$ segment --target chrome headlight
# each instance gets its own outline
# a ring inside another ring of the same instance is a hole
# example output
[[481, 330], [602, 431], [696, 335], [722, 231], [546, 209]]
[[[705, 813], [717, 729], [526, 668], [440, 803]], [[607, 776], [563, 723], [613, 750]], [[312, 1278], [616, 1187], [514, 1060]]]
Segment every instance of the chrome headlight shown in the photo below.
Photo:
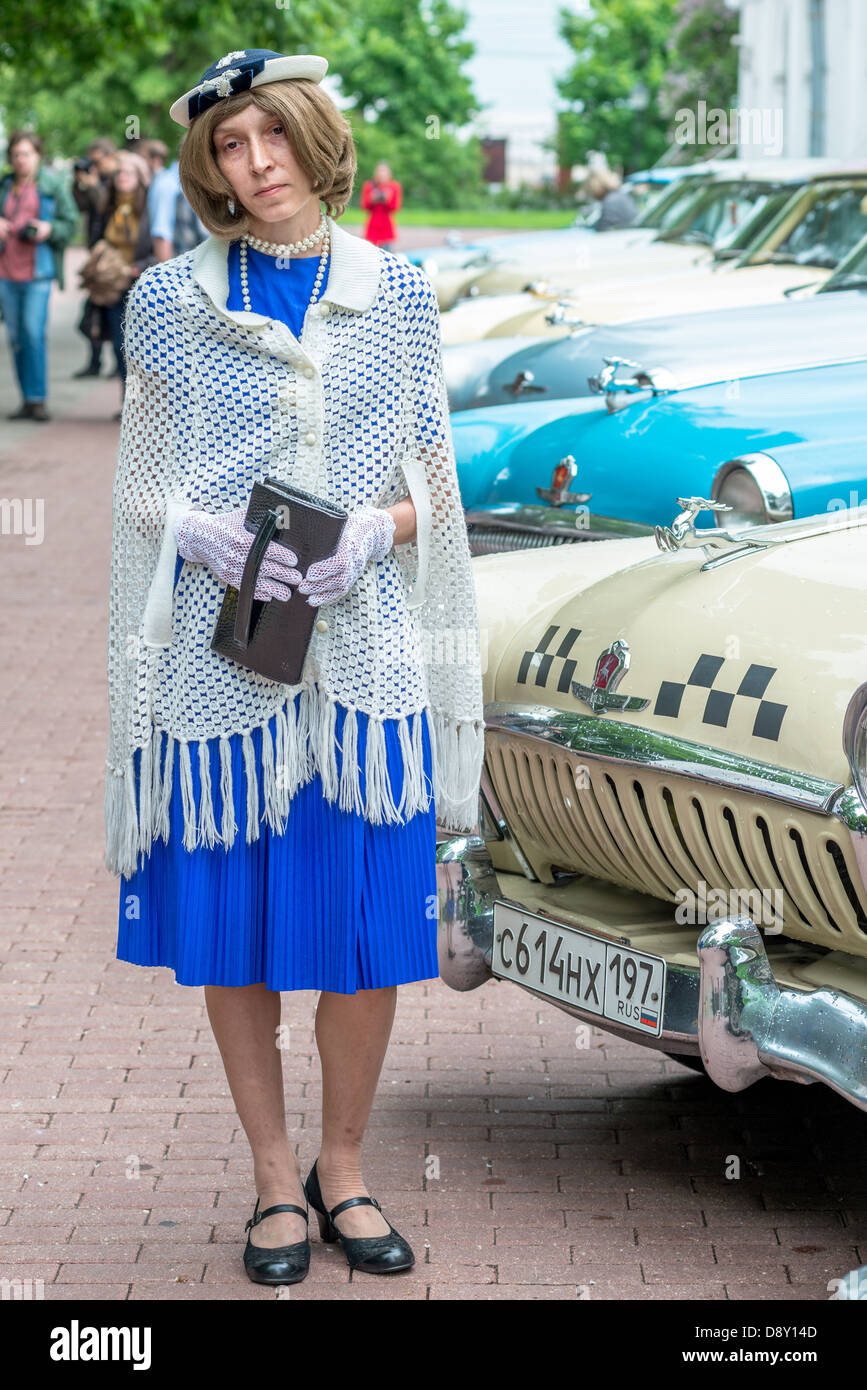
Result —
[[856, 689], [847, 707], [843, 725], [843, 747], [848, 762], [853, 783], [863, 806], [867, 812], [867, 682]]
[[724, 502], [733, 510], [726, 513], [714, 513], [715, 525], [724, 527], [760, 525], [791, 520], [794, 514], [792, 495], [784, 473], [774, 459], [766, 453], [752, 453], [725, 462], [714, 477], [711, 493], [712, 500]]

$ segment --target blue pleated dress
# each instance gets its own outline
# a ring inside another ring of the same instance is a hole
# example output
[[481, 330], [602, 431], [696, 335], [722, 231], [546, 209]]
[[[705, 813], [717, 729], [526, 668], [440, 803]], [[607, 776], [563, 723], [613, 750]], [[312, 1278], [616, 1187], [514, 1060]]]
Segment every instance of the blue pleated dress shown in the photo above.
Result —
[[[246, 843], [246, 787], [241, 734], [230, 738], [236, 835], [232, 846], [183, 848], [183, 813], [178, 760], [173, 761], [169, 842], [157, 838], [133, 875], [120, 877], [117, 958], [137, 965], [171, 967], [179, 984], [241, 986], [262, 982], [272, 990], [322, 990], [348, 994], [437, 976], [435, 843], [436, 823], [433, 796], [426, 811], [418, 811], [402, 824], [375, 824], [326, 800], [318, 772], [291, 797], [285, 831], [277, 834], [263, 818], [262, 730], [252, 730], [259, 801], [259, 838]], [[273, 257], [248, 249], [248, 281], [252, 306], [284, 321], [299, 338], [320, 258], [293, 259], [288, 268], [278, 268]], [[402, 793], [403, 766], [396, 719], [383, 721], [389, 777], [396, 805]], [[229, 248], [229, 309], [242, 309], [237, 241]], [[208, 741], [216, 825], [221, 823], [219, 739]], [[359, 789], [365, 794], [364, 763], [368, 717], [358, 712]], [[420, 715], [427, 786], [432, 778], [430, 738], [426, 717]], [[337, 771], [340, 775], [344, 707], [336, 706]], [[195, 806], [201, 802], [198, 758], [191, 761]], [[166, 739], [160, 738], [160, 767], [164, 768]], [[137, 797], [141, 753], [135, 752]], [[276, 739], [276, 718], [271, 718], [270, 735]], [[178, 556], [175, 583], [185, 562]]]

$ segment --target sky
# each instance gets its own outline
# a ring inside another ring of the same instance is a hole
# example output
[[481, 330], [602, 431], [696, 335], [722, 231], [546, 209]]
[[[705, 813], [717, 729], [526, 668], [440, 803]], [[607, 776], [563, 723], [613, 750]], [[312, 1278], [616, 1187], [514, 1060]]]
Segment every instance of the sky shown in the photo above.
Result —
[[[538, 139], [554, 132], [554, 113], [561, 103], [555, 88], [555, 77], [562, 76], [570, 63], [571, 51], [558, 35], [559, 0], [535, 0], [531, 7], [523, 0], [455, 0], [469, 14], [465, 34], [476, 44], [476, 55], [465, 65], [480, 103], [488, 104], [474, 127], [481, 134], [509, 138], [510, 163], [538, 160]], [[578, 13], [588, 9], [588, 0], [563, 0], [562, 7]], [[547, 167], [553, 172], [553, 158], [546, 155]]]

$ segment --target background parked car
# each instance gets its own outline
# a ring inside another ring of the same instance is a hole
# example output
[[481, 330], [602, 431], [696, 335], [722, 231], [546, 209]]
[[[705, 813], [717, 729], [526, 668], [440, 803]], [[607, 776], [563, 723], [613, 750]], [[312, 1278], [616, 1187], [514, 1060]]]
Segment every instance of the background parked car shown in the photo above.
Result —
[[[585, 228], [578, 222], [572, 228], [493, 238], [485, 249], [467, 262], [467, 273], [446, 285], [447, 270], [428, 269], [437, 289], [441, 307], [448, 307], [458, 298], [519, 292], [528, 279], [538, 279], [557, 267], [566, 275], [576, 268], [571, 258], [573, 252], [582, 254], [585, 266], [627, 265], [645, 254], [650, 244], [661, 241], [661, 233], [675, 234], [688, 209], [691, 215], [705, 214], [698, 230], [716, 239], [725, 222], [731, 231], [744, 214], [738, 211], [745, 187], [757, 180], [764, 187], [776, 185], [789, 194], [810, 180], [837, 174], [867, 172], [864, 167], [843, 166], [833, 159], [776, 159], [706, 161], [687, 166], [679, 177], [650, 198], [636, 225], [590, 238], [574, 235]], [[711, 192], [714, 187], [724, 187], [733, 201], [727, 204]], [[679, 258], [681, 265], [688, 260], [681, 251]]]
[[[641, 383], [680, 387], [792, 367], [832, 362], [860, 354], [867, 334], [867, 297], [861, 292], [867, 283], [867, 241], [866, 237], [817, 292], [760, 305], [713, 310], [700, 315], [679, 314], [576, 329], [563, 338], [490, 338], [471, 344], [446, 346], [442, 355], [451, 411], [593, 394], [590, 382], [605, 376], [624, 382], [631, 392]], [[606, 373], [606, 359], [623, 363]]]
[[637, 223], [629, 229], [615, 229], [599, 237], [580, 217], [568, 228], [518, 233], [489, 239], [465, 257], [458, 248], [450, 254], [436, 247], [419, 261], [434, 284], [441, 310], [449, 308], [463, 295], [479, 294], [476, 284], [478, 278], [501, 266], [526, 265], [526, 278], [532, 278], [549, 260], [556, 261], [583, 247], [589, 256], [592, 247], [594, 260], [620, 256], [624, 246], [639, 246], [652, 240], [658, 231], [669, 224], [693, 197], [697, 189], [711, 180], [717, 169], [712, 161], [689, 166], [648, 201]]
[[755, 196], [751, 213], [742, 199], [759, 184], [739, 185], [737, 206], [746, 212], [732, 234], [724, 230], [706, 231], [702, 225], [713, 227], [729, 202], [711, 200], [712, 191], [721, 195], [726, 185], [715, 184], [696, 200], [687, 230], [676, 233], [677, 251], [684, 252], [687, 240], [715, 236], [714, 246], [680, 264], [650, 258], [659, 241], [647, 247], [647, 261], [638, 260], [616, 276], [603, 275], [594, 266], [573, 273], [571, 288], [558, 288], [556, 305], [541, 304], [537, 293], [503, 301], [499, 313], [497, 297], [480, 302], [480, 308], [458, 306], [443, 317], [443, 341], [451, 343], [481, 336], [543, 335], [548, 329], [559, 333], [577, 324], [611, 322], [681, 312], [694, 312], [774, 300], [795, 290], [816, 288], [867, 233], [867, 175], [802, 182], [787, 199], [779, 192]]

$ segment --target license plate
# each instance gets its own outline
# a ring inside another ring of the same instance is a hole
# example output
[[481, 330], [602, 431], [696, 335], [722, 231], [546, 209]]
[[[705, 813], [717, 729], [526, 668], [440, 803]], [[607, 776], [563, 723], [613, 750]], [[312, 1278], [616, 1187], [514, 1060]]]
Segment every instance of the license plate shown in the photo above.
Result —
[[551, 997], [646, 1034], [659, 1035], [662, 1030], [666, 967], [664, 959], [599, 939], [576, 928], [559, 924], [537, 914], [522, 912], [510, 904], [494, 901], [494, 937], [491, 968], [495, 975], [521, 983]]

